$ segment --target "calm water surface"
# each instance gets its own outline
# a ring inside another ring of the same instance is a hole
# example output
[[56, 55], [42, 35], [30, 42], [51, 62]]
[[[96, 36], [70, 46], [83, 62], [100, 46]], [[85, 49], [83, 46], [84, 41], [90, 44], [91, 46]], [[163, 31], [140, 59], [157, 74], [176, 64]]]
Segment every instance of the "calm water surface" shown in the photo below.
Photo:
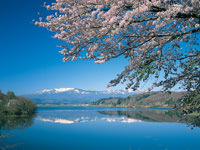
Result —
[[3, 120], [2, 118], [0, 121], [0, 150], [8, 149], [19, 150], [139, 150], [147, 149], [158, 150], [156, 149], [164, 150], [200, 150], [200, 128], [198, 127], [193, 128], [186, 123], [192, 121], [191, 119], [181, 120], [179, 114], [166, 110], [137, 110], [121, 108], [109, 108], [87, 107], [39, 107], [36, 117]]

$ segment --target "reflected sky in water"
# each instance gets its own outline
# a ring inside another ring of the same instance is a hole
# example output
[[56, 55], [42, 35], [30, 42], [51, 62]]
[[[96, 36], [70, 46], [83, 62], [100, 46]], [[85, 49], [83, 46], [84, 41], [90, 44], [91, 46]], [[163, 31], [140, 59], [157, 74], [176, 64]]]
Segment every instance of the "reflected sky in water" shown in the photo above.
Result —
[[37, 116], [34, 120], [32, 126], [23, 130], [13, 129], [8, 131], [2, 130], [2, 134], [14, 133], [14, 136], [0, 140], [8, 145], [12, 145], [14, 143], [23, 143], [12, 149], [21, 150], [95, 150], [115, 150], [154, 149], [152, 150], [161, 149], [179, 149], [184, 150], [188, 149], [195, 150], [200, 150], [200, 129], [198, 126], [192, 130], [186, 122], [191, 120], [187, 118], [184, 120], [180, 118], [180, 114], [166, 110], [137, 110], [122, 108], [110, 108], [88, 107], [40, 107], [38, 110]]

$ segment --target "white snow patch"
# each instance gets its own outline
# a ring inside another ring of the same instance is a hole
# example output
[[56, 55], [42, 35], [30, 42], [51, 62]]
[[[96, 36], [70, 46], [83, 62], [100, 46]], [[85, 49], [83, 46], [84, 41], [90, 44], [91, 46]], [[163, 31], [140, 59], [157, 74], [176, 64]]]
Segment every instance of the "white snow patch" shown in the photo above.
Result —
[[67, 91], [71, 91], [75, 89], [73, 88], [58, 88], [54, 89], [55, 91], [55, 93], [66, 92]]

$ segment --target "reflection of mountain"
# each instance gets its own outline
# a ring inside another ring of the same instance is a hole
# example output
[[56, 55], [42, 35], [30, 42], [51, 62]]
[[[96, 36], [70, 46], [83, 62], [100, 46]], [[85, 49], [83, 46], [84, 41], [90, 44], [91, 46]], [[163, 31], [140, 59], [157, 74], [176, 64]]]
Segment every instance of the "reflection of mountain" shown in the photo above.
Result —
[[132, 118], [144, 121], [153, 122], [176, 122], [181, 120], [181, 115], [177, 113], [170, 111], [151, 110], [146, 110], [142, 111], [99, 111], [99, 113], [110, 115], [125, 116], [129, 117], [127, 118]]
[[[131, 123], [136, 122], [140, 122], [142, 121], [138, 120], [126, 117], [127, 116], [110, 116], [97, 112], [99, 111], [108, 110], [113, 111], [111, 110], [116, 110], [116, 108], [111, 108], [95, 107], [42, 107], [38, 109], [39, 113], [38, 112], [37, 120], [39, 120], [43, 122], [51, 123], [70, 124], [79, 123], [90, 122], [101, 121], [112, 122]], [[117, 110], [128, 110], [130, 109], [121, 108], [117, 108]]]
[[108, 115], [125, 116], [129, 118], [150, 122], [175, 122], [186, 123], [190, 124], [194, 126], [200, 126], [200, 122], [199, 118], [196, 118], [187, 116], [187, 118], [183, 118], [181, 114], [177, 112], [172, 110], [172, 111], [154, 110], [146, 110], [144, 111], [98, 111], [99, 113]]
[[70, 120], [61, 118], [50, 118], [52, 119], [44, 118], [39, 118], [40, 121], [47, 122], [55, 123], [66, 124], [70, 124], [82, 122], [87, 122], [101, 120], [109, 122], [117, 122], [128, 123], [141, 122], [140, 120], [132, 119], [133, 118], [121, 117], [117, 118], [107, 117], [97, 118], [81, 117], [82, 118], [77, 118], [73, 120], [74, 119]]
[[127, 123], [144, 122], [142, 121], [149, 122], [174, 122], [187, 123], [191, 124], [195, 121], [197, 126], [198, 121], [192, 117], [188, 117], [183, 119], [181, 114], [172, 110], [172, 111], [165, 109], [154, 110], [150, 109], [137, 110], [133, 109], [118, 108], [92, 107], [45, 107], [47, 108], [40, 107], [37, 119], [43, 122], [51, 123], [68, 124], [69, 124], [100, 121], [113, 122]]

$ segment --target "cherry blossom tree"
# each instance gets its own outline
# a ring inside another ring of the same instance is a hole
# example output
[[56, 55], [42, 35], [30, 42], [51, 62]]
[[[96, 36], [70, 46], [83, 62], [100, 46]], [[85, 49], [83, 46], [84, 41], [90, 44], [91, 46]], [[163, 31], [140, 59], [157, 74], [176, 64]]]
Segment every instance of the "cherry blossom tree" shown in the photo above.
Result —
[[128, 59], [129, 65], [125, 67], [124, 71], [117, 75], [116, 79], [110, 81], [108, 87], [116, 85], [120, 83], [125, 83], [127, 88], [138, 89], [142, 83], [152, 80], [153, 84], [149, 86], [149, 90], [155, 87], [161, 86], [164, 90], [170, 89], [179, 84], [189, 91], [196, 91], [200, 90], [200, 52], [199, 45], [200, 21], [200, 0], [57, 0], [53, 3], [44, 5], [49, 11], [50, 15], [40, 19], [39, 21], [35, 21], [35, 25], [43, 27], [55, 32], [54, 38], [64, 41], [66, 44], [61, 46], [62, 50], [59, 52], [64, 55], [63, 61], [82, 59], [91, 59], [98, 63], [103, 63], [115, 58], [122, 56]]

